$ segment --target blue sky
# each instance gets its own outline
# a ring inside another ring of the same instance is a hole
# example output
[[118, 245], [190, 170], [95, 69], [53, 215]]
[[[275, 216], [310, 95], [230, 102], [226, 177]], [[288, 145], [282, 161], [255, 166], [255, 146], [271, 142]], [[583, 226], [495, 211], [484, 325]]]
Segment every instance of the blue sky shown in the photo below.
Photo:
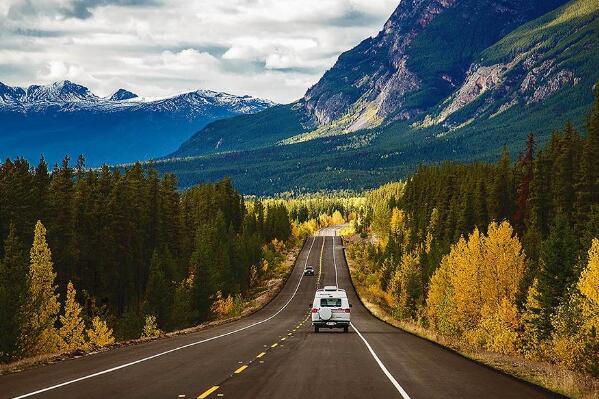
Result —
[[399, 0], [0, 0], [0, 82], [15, 86], [49, 83], [66, 79], [85, 85], [100, 95], [108, 95], [122, 87], [143, 96], [164, 96], [202, 88], [267, 98], [279, 102], [288, 102], [301, 97], [306, 89], [317, 81], [324, 71], [332, 66], [339, 54], [378, 32], [398, 4]]

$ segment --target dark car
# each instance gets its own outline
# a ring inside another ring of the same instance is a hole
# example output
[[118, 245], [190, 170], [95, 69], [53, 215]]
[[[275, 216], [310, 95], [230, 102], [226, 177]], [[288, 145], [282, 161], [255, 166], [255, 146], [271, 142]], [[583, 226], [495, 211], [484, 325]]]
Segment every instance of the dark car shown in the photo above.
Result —
[[315, 271], [313, 267], [311, 266], [306, 266], [304, 269], [304, 275], [307, 276], [313, 276], [315, 275]]

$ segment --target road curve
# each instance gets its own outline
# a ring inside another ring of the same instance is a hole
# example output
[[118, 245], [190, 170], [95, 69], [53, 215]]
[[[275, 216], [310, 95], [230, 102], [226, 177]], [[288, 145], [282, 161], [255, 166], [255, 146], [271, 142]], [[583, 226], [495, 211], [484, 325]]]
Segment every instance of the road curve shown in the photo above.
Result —
[[[136, 398], [331, 398], [538, 398], [557, 397], [543, 390], [487, 368], [429, 342], [399, 330], [373, 317], [360, 303], [352, 287], [340, 236], [316, 236], [306, 240], [289, 279], [279, 295], [263, 309], [244, 319], [188, 335], [159, 340], [44, 366], [0, 377], [0, 398], [30, 397], [37, 398], [102, 398], [113, 397]], [[332, 285], [336, 283], [347, 290], [352, 305], [352, 327], [347, 335], [338, 329], [315, 334], [308, 320], [308, 313], [317, 285]], [[313, 277], [302, 277], [304, 264], [312, 264], [321, 273]], [[334, 229], [323, 232], [334, 235]]]

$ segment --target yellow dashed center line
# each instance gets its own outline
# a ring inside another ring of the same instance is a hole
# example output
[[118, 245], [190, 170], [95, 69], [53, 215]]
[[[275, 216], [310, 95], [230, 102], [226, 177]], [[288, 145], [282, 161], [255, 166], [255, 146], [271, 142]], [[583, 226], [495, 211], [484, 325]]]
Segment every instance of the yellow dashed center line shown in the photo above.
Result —
[[271, 345], [271, 348], [273, 348], [279, 345], [277, 344], [279, 343], [275, 343]]
[[264, 356], [266, 353], [264, 352], [262, 352], [256, 356], [256, 358], [260, 358]]
[[197, 399], [203, 399], [208, 397], [208, 396], [219, 388], [219, 386], [213, 386], [200, 395], [199, 395]]
[[233, 372], [236, 374], [238, 374], [242, 372], [249, 367], [247, 366], [249, 365], [244, 365], [238, 368], [238, 369]]
[[284, 337], [280, 339], [282, 340], [280, 341], [284, 341], [286, 338], [286, 337]]

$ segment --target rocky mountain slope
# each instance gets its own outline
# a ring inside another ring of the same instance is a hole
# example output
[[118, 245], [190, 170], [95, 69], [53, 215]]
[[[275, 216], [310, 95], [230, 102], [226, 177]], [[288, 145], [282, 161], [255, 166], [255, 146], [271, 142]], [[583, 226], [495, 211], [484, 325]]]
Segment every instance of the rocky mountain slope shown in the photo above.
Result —
[[170, 156], [160, 161], [161, 170], [178, 172], [183, 186], [228, 175], [245, 191], [251, 193], [269, 193], [282, 191], [372, 187], [387, 180], [400, 178], [420, 164], [451, 159], [467, 161], [496, 159], [505, 143], [517, 156], [528, 133], [534, 131], [539, 142], [546, 140], [552, 131], [570, 120], [581, 129], [593, 98], [593, 88], [599, 77], [599, 3], [595, 0], [403, 0], [379, 34], [340, 56], [337, 62], [303, 98], [292, 104], [277, 107], [252, 115], [232, 118], [211, 124], [194, 135]]
[[[542, 15], [567, 1], [564, 0], [403, 0], [391, 16], [377, 36], [365, 40], [356, 47], [342, 54], [332, 68], [325, 73], [318, 83], [308, 90], [303, 98], [284, 109], [286, 118], [300, 121], [301, 128], [282, 140], [278, 130], [272, 136], [269, 131], [260, 131], [261, 145], [271, 145], [281, 141], [284, 145], [334, 134], [349, 133], [388, 124], [394, 121], [418, 118], [448, 97], [466, 81], [470, 69], [480, 56], [481, 52], [524, 23]], [[252, 129], [247, 131], [221, 124], [198, 133], [172, 155], [177, 156], [190, 156], [225, 151], [246, 149], [256, 142], [246, 140], [255, 133]], [[221, 143], [217, 149], [214, 143]]]
[[122, 88], [107, 98], [97, 96], [85, 87], [66, 80], [45, 86], [34, 85], [27, 88], [11, 87], [0, 83], [0, 157], [24, 156], [34, 163], [43, 154], [50, 163], [57, 162], [68, 153], [72, 158], [84, 153], [90, 166], [96, 166], [105, 163], [118, 163], [149, 159], [173, 150], [193, 133], [207, 124], [218, 119], [261, 111], [272, 106], [271, 102], [246, 96], [237, 96], [205, 90], [200, 90], [166, 98], [142, 98]]

